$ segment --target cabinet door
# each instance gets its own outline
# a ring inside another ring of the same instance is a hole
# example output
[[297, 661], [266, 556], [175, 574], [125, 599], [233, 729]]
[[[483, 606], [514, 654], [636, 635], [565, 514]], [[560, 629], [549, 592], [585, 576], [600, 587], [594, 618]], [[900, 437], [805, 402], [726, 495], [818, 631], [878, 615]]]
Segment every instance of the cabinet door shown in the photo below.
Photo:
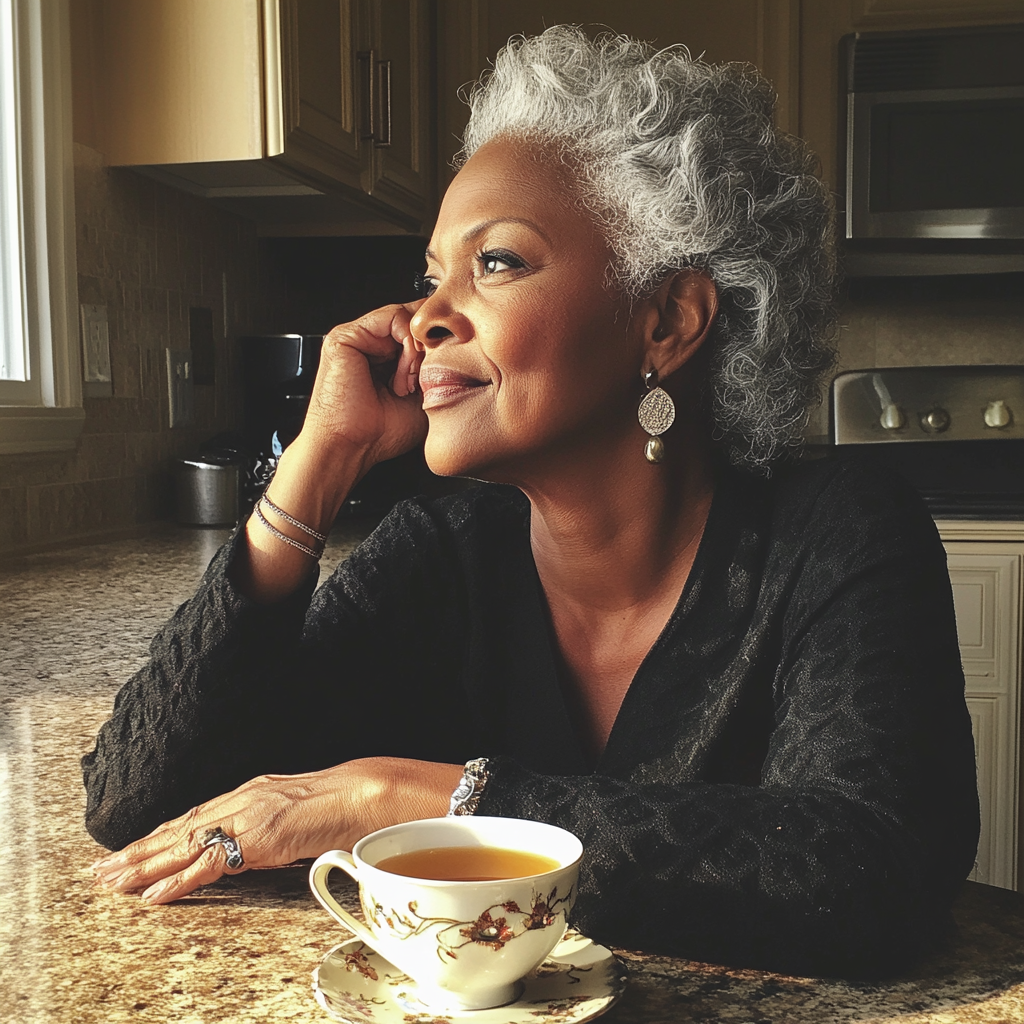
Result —
[[432, 65], [434, 23], [430, 0], [372, 0], [368, 9], [372, 25], [374, 64], [360, 73], [374, 76], [372, 92], [375, 103], [375, 137], [371, 146], [369, 192], [390, 207], [422, 220], [431, 214], [433, 166], [433, 114]]
[[[347, 0], [269, 0], [265, 17], [272, 22], [276, 8], [279, 28], [280, 62], [281, 129], [277, 147], [268, 138], [268, 151], [275, 160], [306, 177], [359, 190], [363, 187], [364, 144], [356, 83], [357, 54], [364, 43], [358, 4]], [[268, 71], [273, 62], [267, 59]]]
[[1019, 711], [1021, 619], [1021, 555], [990, 553], [984, 544], [947, 544], [961, 656], [965, 674], [967, 701], [974, 733], [981, 812], [981, 836], [973, 880], [1008, 888], [1017, 887], [1017, 838]]

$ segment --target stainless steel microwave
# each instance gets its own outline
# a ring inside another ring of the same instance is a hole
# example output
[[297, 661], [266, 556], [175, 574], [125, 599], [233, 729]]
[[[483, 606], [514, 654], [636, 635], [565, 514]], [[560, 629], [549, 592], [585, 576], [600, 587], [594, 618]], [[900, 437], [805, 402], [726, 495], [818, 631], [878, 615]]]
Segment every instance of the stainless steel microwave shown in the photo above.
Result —
[[846, 237], [852, 238], [897, 239], [922, 238], [1024, 238], [1024, 24], [921, 32], [858, 33], [844, 38], [847, 91], [846, 172]]

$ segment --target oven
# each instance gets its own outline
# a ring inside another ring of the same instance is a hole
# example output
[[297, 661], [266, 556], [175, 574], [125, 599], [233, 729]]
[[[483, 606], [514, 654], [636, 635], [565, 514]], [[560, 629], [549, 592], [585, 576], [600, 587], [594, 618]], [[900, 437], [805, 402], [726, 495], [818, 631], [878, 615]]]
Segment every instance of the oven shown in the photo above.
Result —
[[859, 452], [888, 471], [899, 473], [917, 487], [935, 519], [1024, 520], [1024, 366], [944, 366], [859, 370], [838, 375], [832, 387], [832, 436], [837, 449]]
[[1010, 889], [1019, 888], [1024, 862], [1020, 832], [1022, 664], [1024, 645], [1024, 366], [979, 366], [975, 365], [861, 370], [838, 375], [832, 388], [832, 426], [837, 458], [847, 451], [903, 475], [918, 488], [936, 521], [946, 552], [965, 681], [965, 698], [974, 736], [982, 830], [972, 880]]

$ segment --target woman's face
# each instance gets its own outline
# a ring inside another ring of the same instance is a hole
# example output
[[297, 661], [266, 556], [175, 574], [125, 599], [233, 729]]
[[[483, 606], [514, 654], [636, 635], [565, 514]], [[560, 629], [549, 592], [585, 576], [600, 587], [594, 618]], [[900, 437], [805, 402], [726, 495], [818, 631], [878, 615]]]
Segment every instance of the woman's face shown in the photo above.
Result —
[[577, 206], [569, 175], [556, 158], [525, 143], [501, 140], [485, 145], [468, 161], [447, 191], [427, 254], [428, 297], [412, 319], [412, 332], [425, 351], [419, 379], [429, 423], [426, 454], [431, 469], [442, 475], [465, 475], [518, 482], [534, 467], [603, 443], [634, 420], [643, 347], [629, 338], [627, 301], [604, 287], [610, 253], [591, 217]]

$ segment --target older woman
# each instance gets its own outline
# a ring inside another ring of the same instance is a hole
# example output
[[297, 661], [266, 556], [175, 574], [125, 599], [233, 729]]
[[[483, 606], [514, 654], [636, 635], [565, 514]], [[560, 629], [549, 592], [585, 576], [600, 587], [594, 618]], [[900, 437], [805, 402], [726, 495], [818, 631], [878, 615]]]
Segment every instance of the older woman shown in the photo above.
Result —
[[[329, 334], [307, 420], [255, 513], [212, 562], [199, 590], [154, 640], [151, 662], [125, 686], [85, 765], [90, 832], [117, 852], [95, 866], [102, 882], [160, 904], [224, 873], [315, 856], [387, 824], [445, 813], [457, 786], [461, 811], [542, 819], [573, 830], [587, 847], [574, 923], [600, 940], [694, 957], [806, 972], [878, 972], [899, 966], [933, 938], [973, 860], [979, 824], [972, 747], [943, 549], [916, 496], [847, 462], [785, 463], [830, 360], [832, 260], [829, 198], [801, 144], [771, 127], [772, 93], [753, 72], [610, 36], [595, 43], [563, 26], [509, 45], [473, 98], [463, 166], [446, 195], [427, 254], [428, 298], [378, 310]], [[315, 556], [343, 500], [367, 468], [423, 441], [433, 472], [488, 482], [447, 499], [404, 501], [315, 594]]]

